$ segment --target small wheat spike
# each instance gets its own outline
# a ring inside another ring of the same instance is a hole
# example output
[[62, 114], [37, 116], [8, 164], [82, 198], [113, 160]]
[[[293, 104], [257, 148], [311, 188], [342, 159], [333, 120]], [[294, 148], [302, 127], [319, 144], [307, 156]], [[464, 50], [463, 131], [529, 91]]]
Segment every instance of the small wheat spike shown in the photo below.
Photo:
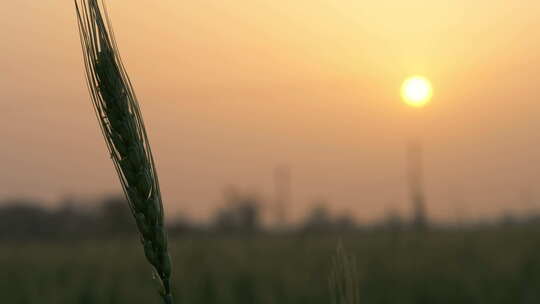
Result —
[[349, 256], [340, 241], [336, 254], [333, 259], [332, 267], [329, 279], [329, 287], [332, 298], [332, 304], [360, 304], [359, 285], [356, 260], [353, 256]]
[[171, 275], [171, 264], [168, 252], [167, 237], [164, 227], [164, 214], [158, 180], [151, 150], [137, 100], [129, 78], [122, 63], [104, 2], [98, 3], [98, 0], [74, 0], [75, 4], [89, 90], [96, 114], [105, 140], [131, 210], [134, 216], [146, 257], [160, 280], [160, 293], [165, 304], [172, 304], [170, 279]]

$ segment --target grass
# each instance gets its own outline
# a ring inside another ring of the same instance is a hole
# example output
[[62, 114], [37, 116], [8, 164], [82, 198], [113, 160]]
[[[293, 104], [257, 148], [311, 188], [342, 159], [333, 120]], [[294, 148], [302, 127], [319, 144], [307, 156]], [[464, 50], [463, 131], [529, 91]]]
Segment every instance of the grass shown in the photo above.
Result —
[[136, 96], [119, 54], [110, 22], [103, 3], [96, 0], [75, 0], [79, 29], [83, 52], [88, 86], [96, 114], [111, 157], [138, 228], [142, 245], [148, 262], [153, 266], [156, 278], [160, 281], [159, 291], [165, 304], [173, 303], [170, 285], [171, 271], [171, 261], [168, 253], [167, 236], [164, 227], [164, 213], [158, 179], [150, 146]]

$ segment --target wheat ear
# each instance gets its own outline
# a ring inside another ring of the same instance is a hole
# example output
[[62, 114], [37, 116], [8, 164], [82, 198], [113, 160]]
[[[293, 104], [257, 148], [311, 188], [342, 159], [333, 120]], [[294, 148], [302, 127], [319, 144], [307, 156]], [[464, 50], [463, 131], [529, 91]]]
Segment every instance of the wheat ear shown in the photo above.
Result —
[[360, 304], [359, 285], [356, 261], [354, 257], [347, 254], [341, 242], [338, 245], [336, 254], [333, 259], [331, 272], [329, 278], [329, 287], [332, 299], [332, 304]]
[[134, 216], [146, 257], [153, 268], [161, 284], [160, 293], [165, 303], [172, 303], [170, 279], [171, 275], [171, 264], [167, 247], [167, 236], [164, 227], [164, 213], [156, 170], [151, 150], [135, 93], [121, 60], [110, 21], [104, 3], [96, 0], [74, 0], [76, 10], [88, 85], [95, 112], [112, 159], [131, 210]]

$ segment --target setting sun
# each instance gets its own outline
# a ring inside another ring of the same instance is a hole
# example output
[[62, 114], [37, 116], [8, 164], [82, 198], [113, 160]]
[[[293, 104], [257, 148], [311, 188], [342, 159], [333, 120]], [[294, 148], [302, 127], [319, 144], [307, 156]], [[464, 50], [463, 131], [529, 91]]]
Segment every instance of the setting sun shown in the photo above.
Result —
[[401, 88], [401, 93], [402, 97], [407, 104], [411, 106], [417, 107], [421, 107], [427, 104], [430, 100], [432, 96], [432, 87], [430, 81], [424, 77], [418, 76], [414, 76], [405, 80]]

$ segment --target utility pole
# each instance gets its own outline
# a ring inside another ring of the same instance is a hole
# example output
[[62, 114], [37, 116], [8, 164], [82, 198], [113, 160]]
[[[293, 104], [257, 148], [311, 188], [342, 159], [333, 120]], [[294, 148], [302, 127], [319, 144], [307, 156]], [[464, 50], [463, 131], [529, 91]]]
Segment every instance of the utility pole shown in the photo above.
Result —
[[423, 154], [422, 145], [420, 141], [410, 141], [408, 148], [409, 181], [411, 200], [413, 207], [413, 227], [418, 230], [425, 230], [428, 226], [428, 221], [426, 212], [425, 199], [423, 188], [423, 162], [422, 158]]
[[275, 192], [275, 209], [276, 225], [279, 229], [283, 229], [288, 223], [287, 212], [287, 208], [290, 203], [291, 189], [291, 175], [289, 166], [285, 165], [280, 165], [275, 168], [274, 176]]

